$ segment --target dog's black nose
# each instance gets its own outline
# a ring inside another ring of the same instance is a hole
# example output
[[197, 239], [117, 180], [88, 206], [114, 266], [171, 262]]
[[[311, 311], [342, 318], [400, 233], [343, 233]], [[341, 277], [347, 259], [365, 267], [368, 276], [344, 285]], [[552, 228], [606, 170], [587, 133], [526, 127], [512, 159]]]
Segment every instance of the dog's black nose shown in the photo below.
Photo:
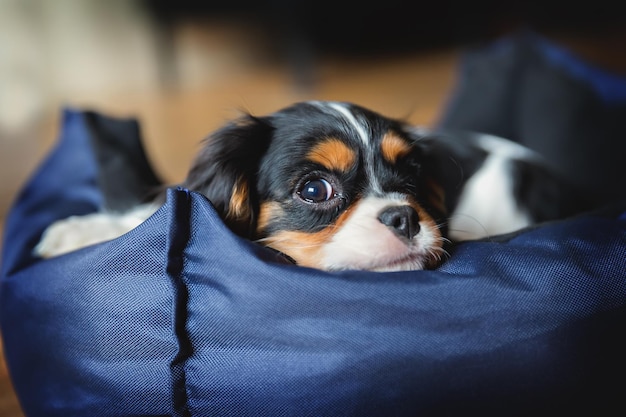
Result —
[[419, 221], [419, 217], [416, 210], [412, 207], [407, 205], [395, 206], [385, 208], [378, 216], [379, 221], [388, 227], [399, 236], [409, 239], [409, 240], [419, 233], [420, 229]]

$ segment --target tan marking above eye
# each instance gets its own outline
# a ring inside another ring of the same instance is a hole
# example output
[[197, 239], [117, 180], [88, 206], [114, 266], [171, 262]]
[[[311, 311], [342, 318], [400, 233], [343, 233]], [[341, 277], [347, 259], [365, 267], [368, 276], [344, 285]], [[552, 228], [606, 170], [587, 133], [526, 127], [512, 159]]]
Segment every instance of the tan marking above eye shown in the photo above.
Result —
[[387, 161], [391, 163], [395, 163], [399, 158], [407, 154], [411, 151], [411, 145], [405, 140], [400, 137], [396, 134], [392, 132], [388, 132], [383, 138], [381, 142], [381, 151], [383, 156]]
[[355, 164], [357, 157], [355, 151], [342, 141], [335, 138], [329, 138], [317, 144], [306, 156], [307, 159], [323, 166], [328, 170], [345, 172], [350, 170]]

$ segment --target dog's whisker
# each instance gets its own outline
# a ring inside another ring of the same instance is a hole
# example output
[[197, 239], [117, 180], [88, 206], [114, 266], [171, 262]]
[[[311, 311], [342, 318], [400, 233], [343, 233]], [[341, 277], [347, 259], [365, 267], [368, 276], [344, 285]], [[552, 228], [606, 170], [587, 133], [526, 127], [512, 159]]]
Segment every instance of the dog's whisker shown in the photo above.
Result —
[[428, 255], [431, 259], [435, 259], [438, 263], [442, 261], [444, 257], [449, 257], [450, 255], [446, 250], [441, 247], [433, 247], [428, 250]]
[[[485, 225], [474, 216], [468, 214], [462, 213], [456, 213], [455, 215], [451, 217], [448, 221], [448, 223], [451, 223], [453, 219], [461, 217], [462, 218], [470, 219], [471, 221], [479, 227], [485, 236], [489, 236], [489, 232]], [[468, 230], [456, 229], [450, 229], [450, 231], [455, 231], [463, 233], [470, 233], [472, 232]]]
[[439, 229], [441, 229], [448, 226], [449, 224], [449, 222], [447, 221], [442, 221], [444, 222], [437, 223], [436, 226]]

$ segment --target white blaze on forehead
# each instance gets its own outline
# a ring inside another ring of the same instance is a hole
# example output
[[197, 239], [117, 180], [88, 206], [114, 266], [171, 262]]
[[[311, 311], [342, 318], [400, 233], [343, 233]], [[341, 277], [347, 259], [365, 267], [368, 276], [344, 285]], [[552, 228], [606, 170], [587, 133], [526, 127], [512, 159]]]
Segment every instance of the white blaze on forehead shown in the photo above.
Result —
[[373, 149], [369, 132], [369, 127], [366, 121], [359, 120], [350, 110], [348, 104], [337, 102], [312, 101], [309, 103], [316, 106], [325, 112], [332, 110], [333, 114], [338, 116], [352, 128], [356, 133], [363, 145], [363, 158], [364, 168], [367, 174], [370, 184], [371, 189], [377, 194], [382, 194], [383, 190], [375, 171], [373, 160], [375, 157], [374, 152], [378, 151]]
[[344, 119], [350, 124], [357, 133], [359, 137], [365, 146], [369, 146], [370, 142], [370, 138], [368, 132], [367, 134], [366, 125], [358, 121], [356, 117], [352, 113], [346, 106], [340, 103], [329, 103], [329, 106], [342, 115]]
[[369, 146], [370, 142], [370, 136], [368, 133], [368, 126], [366, 122], [359, 121], [349, 109], [349, 105], [345, 103], [337, 102], [313, 101], [308, 102], [326, 113], [330, 113], [339, 117], [355, 130], [360, 140], [365, 146]]

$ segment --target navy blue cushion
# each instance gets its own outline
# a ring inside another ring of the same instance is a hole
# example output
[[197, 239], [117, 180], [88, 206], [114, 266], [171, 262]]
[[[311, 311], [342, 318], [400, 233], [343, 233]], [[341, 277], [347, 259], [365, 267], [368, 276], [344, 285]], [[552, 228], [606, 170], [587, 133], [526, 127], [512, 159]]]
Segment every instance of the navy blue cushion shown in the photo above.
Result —
[[620, 209], [549, 224], [497, 241], [468, 242], [455, 247], [451, 257], [439, 270], [390, 273], [358, 272], [328, 273], [290, 265], [270, 251], [231, 234], [204, 196], [181, 189], [169, 189], [165, 205], [142, 226], [117, 239], [42, 262], [30, 254], [45, 226], [57, 218], [94, 211], [104, 204], [84, 112], [66, 111], [59, 143], [18, 197], [5, 227], [0, 295], [0, 315], [6, 358], [17, 394], [27, 416], [186, 416], [461, 415], [521, 415], [533, 412], [592, 411], [621, 406], [626, 367], [624, 333], [626, 322], [626, 215]]
[[558, 174], [583, 190], [597, 201], [607, 204], [626, 200], [626, 170], [620, 168], [626, 154], [626, 126], [626, 76], [610, 72], [583, 59], [562, 46], [532, 32], [523, 31], [468, 50], [463, 55], [458, 71], [456, 84], [438, 123], [443, 128], [487, 133], [513, 140], [539, 152]]

